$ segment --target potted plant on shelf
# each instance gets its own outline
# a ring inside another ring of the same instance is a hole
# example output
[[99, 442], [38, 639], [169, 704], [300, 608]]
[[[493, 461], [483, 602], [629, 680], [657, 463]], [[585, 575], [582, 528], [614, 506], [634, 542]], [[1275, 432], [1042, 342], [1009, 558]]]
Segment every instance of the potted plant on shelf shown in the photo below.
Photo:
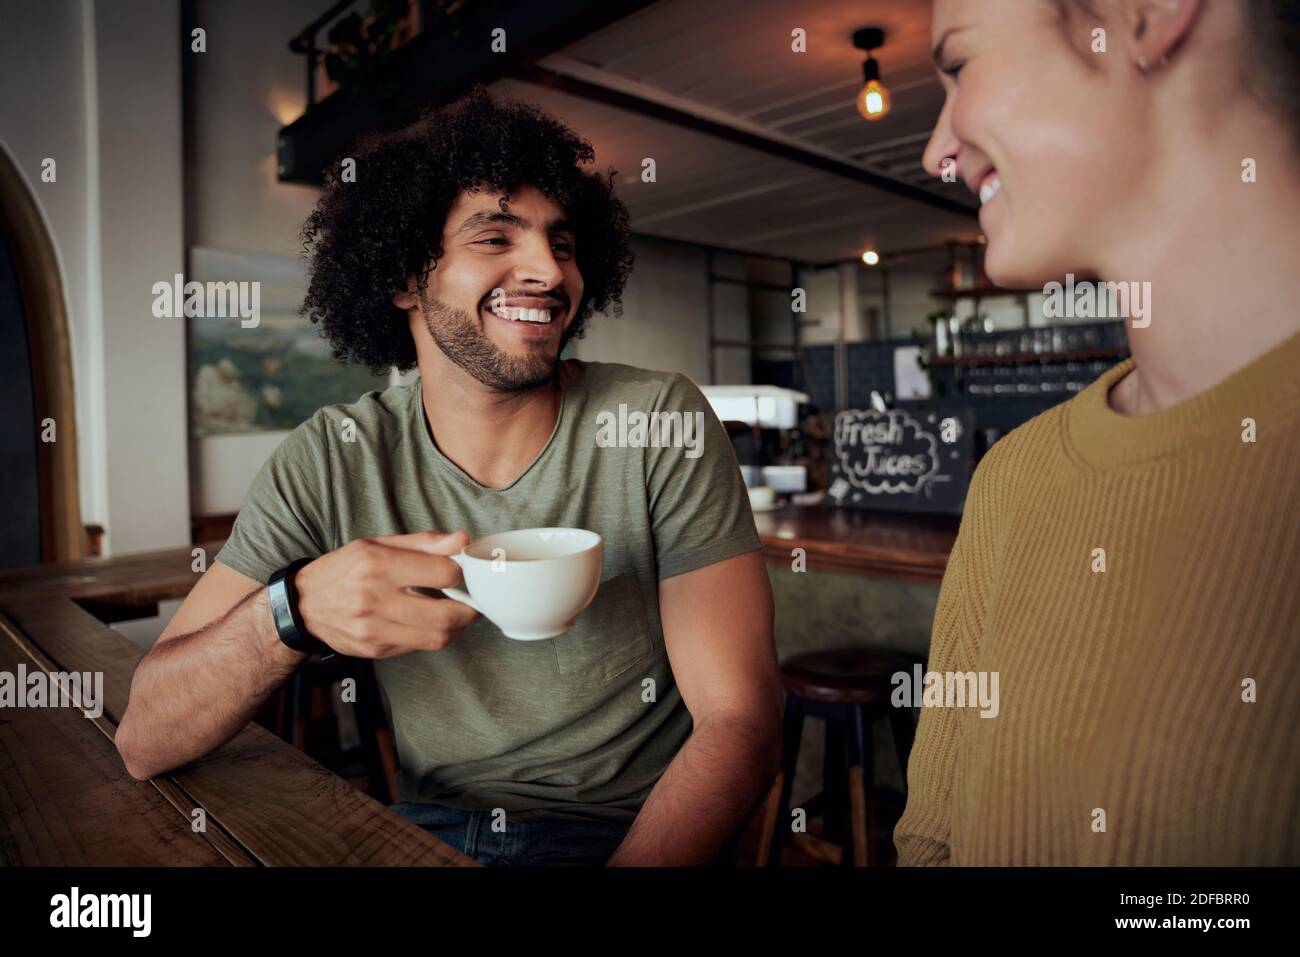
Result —
[[410, 20], [412, 9], [409, 0], [371, 0], [366, 16], [355, 11], [335, 22], [327, 33], [329, 47], [323, 59], [326, 76], [335, 87], [347, 93], [354, 94], [377, 90], [386, 95], [396, 90], [393, 81], [384, 78], [383, 73], [396, 48], [407, 41], [413, 32]]

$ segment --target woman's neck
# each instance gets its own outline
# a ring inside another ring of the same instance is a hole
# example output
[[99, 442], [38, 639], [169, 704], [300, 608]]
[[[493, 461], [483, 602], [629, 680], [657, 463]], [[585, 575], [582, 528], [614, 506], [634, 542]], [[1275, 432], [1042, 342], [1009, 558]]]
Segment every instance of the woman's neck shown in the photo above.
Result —
[[[1290, 169], [1291, 162], [1277, 128], [1226, 130], [1220, 140], [1224, 146], [1190, 155], [1160, 178], [1165, 192], [1150, 194], [1145, 209], [1130, 211], [1128, 240], [1114, 244], [1099, 271], [1108, 281], [1149, 282], [1148, 325], [1137, 329], [1129, 322], [1129, 341], [1136, 368], [1111, 390], [1110, 403], [1120, 413], [1142, 415], [1160, 411], [1200, 393], [1268, 351], [1300, 329], [1297, 308], [1297, 248], [1300, 243], [1300, 185]], [[1257, 182], [1242, 182], [1242, 162], [1248, 157], [1256, 161]], [[1242, 117], [1239, 124], [1246, 127], [1256, 121]]]

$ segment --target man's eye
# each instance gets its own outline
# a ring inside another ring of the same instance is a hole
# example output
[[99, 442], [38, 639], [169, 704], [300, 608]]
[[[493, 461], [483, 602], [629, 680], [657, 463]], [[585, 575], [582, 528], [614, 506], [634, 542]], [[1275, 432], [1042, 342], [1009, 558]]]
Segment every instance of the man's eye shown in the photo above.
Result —
[[[569, 243], [563, 240], [552, 243], [553, 247], [567, 253], [573, 253], [573, 246]], [[477, 241], [473, 244], [497, 244], [495, 243], [505, 244], [506, 240], [500, 237], [492, 237]]]
[[965, 64], [963, 61], [943, 68], [941, 72], [955, 80]]

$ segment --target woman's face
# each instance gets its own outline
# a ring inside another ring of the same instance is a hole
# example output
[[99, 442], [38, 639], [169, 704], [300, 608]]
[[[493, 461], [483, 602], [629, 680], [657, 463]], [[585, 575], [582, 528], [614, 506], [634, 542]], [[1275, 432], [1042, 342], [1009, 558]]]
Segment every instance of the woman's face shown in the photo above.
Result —
[[1125, 215], [1141, 216], [1139, 197], [1153, 160], [1143, 147], [1147, 137], [1145, 109], [1132, 77], [1142, 78], [1126, 57], [1116, 24], [1108, 23], [1107, 52], [1090, 53], [1094, 23], [1078, 11], [1063, 24], [1056, 6], [1046, 0], [935, 0], [932, 39], [948, 96], [923, 158], [926, 170], [939, 177], [945, 157], [955, 157], [957, 176], [981, 198], [980, 225], [987, 238], [985, 269], [992, 280], [1005, 287], [1036, 288], [1069, 272], [1085, 275], [1098, 273], [1097, 255], [1125, 226]]

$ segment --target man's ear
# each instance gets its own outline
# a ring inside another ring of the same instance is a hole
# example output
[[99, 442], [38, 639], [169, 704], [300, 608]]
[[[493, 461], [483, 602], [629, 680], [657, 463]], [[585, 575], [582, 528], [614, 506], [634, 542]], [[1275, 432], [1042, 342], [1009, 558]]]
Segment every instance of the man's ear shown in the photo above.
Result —
[[1150, 72], [1164, 64], [1189, 33], [1204, 4], [1204, 0], [1128, 0], [1127, 5], [1127, 41], [1134, 64], [1144, 72]]
[[392, 304], [405, 312], [418, 307], [419, 301], [417, 279], [413, 273], [407, 276], [407, 285], [406, 289], [395, 291], [392, 297]]

